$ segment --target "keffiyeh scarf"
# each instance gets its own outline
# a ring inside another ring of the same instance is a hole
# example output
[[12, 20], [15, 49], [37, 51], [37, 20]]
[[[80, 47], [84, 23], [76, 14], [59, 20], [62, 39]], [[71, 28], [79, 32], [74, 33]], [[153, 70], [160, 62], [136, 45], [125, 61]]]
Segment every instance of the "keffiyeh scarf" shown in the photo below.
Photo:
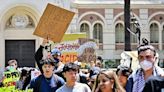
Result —
[[[133, 74], [133, 87], [132, 92], [142, 92], [142, 91], [144, 87], [145, 83], [143, 71], [141, 68], [139, 69], [134, 73]], [[153, 68], [153, 76], [155, 76], [163, 74], [164, 72], [160, 67], [157, 66]]]

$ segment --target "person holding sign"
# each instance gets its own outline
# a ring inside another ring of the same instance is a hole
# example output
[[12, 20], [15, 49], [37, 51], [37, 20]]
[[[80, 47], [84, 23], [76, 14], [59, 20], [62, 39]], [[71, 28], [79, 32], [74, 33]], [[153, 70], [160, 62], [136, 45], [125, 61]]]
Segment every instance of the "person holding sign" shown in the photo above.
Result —
[[2, 83], [1, 84], [5, 87], [15, 87], [16, 83], [16, 81], [18, 81], [20, 76], [19, 75], [19, 71], [17, 71], [17, 63], [16, 59], [12, 59], [8, 61], [8, 65], [4, 71], [3, 74], [3, 79], [1, 81]]
[[[54, 73], [55, 67], [59, 61], [56, 61], [61, 59], [58, 57], [52, 57], [51, 53], [52, 54], [55, 54], [51, 52], [45, 55], [45, 52], [43, 55], [43, 53], [47, 47], [47, 43], [49, 42], [48, 39], [43, 39], [43, 42], [42, 43], [38, 49], [35, 54], [35, 59], [39, 69], [40, 69], [41, 73], [41, 75], [31, 81], [30, 85], [31, 86], [29, 87], [34, 89], [34, 92], [55, 92], [57, 88], [58, 88], [64, 84], [65, 83], [64, 79], [55, 74]], [[41, 83], [39, 82], [42, 81]], [[59, 56], [59, 53], [58, 54]]]
[[[55, 66], [54, 73], [61, 77], [63, 77], [62, 72], [64, 65], [61, 60], [61, 53], [59, 49], [55, 48], [53, 50], [49, 51], [47, 55], [43, 55], [44, 49], [48, 48], [47, 47], [47, 43], [49, 43], [49, 40], [46, 39], [45, 38], [39, 48], [35, 54], [35, 58], [37, 62], [38, 62], [43, 58], [51, 58], [51, 56], [54, 60]], [[41, 67], [39, 63], [36, 64], [38, 65], [38, 66], [41, 71]]]

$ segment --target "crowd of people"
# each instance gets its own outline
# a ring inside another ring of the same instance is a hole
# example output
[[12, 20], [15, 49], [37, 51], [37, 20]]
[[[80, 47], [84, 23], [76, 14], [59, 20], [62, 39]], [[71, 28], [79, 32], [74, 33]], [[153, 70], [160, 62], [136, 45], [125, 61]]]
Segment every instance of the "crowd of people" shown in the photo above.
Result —
[[[33, 92], [160, 92], [164, 91], [164, 72], [156, 63], [157, 59], [156, 54], [157, 53], [154, 47], [153, 46], [146, 43], [141, 44], [137, 49], [138, 53], [138, 59], [140, 67], [136, 70], [133, 70], [129, 67], [122, 65], [118, 66], [116, 71], [109, 69], [103, 69], [102, 62], [102, 58], [98, 57], [96, 61], [90, 61], [89, 64], [90, 66], [88, 70], [87, 74], [82, 72], [80, 69], [80, 65], [78, 63], [70, 62], [63, 64], [61, 60], [61, 51], [55, 48], [49, 53], [45, 56], [43, 52], [44, 52], [45, 47], [48, 42], [48, 40], [44, 39], [43, 42], [38, 49], [35, 54], [35, 59], [38, 67], [41, 73], [40, 75], [35, 78], [31, 78], [30, 74], [34, 69], [27, 70], [22, 68], [20, 78], [16, 83], [15, 88], [18, 89], [22, 90], [29, 89], [33, 89]], [[8, 71], [17, 70], [18, 65], [16, 60], [11, 60], [7, 63], [10, 65], [6, 67], [5, 71]], [[2, 77], [0, 83], [1, 83], [1, 87], [3, 86], [3, 82], [4, 77]]]

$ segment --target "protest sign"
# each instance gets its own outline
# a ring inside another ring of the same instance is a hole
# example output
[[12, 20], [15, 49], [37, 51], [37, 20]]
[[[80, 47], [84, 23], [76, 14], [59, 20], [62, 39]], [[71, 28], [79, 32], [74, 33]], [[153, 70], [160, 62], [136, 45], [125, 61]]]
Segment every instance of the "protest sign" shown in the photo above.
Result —
[[86, 33], [68, 33], [70, 34], [66, 33], [68, 34], [64, 34], [62, 41], [72, 41], [80, 39], [82, 39], [86, 38]]
[[74, 33], [68, 34], [69, 33], [65, 34], [62, 40], [63, 41], [59, 43], [55, 43], [53, 48], [58, 48], [62, 53], [62, 58], [61, 58], [63, 63], [72, 62], [77, 61], [77, 53], [78, 55], [77, 51], [79, 47], [79, 38], [85, 38], [86, 36], [86, 34], [84, 33]]
[[62, 57], [61, 58], [63, 63], [69, 62], [73, 62], [77, 60], [77, 50], [79, 47], [78, 40], [75, 40], [71, 41], [66, 41], [59, 43], [55, 44], [55, 47], [53, 48], [58, 48], [61, 52], [62, 53]]
[[15, 89], [15, 87], [14, 86], [11, 86], [7, 87], [0, 87], [0, 92], [33, 92], [33, 89], [29, 89], [23, 90]]
[[41, 17], [39, 22], [33, 34], [43, 38], [52, 40], [54, 42], [60, 42], [62, 40], [63, 36], [67, 29], [75, 13], [59, 7], [51, 4], [48, 4], [42, 16]]
[[80, 39], [79, 42], [81, 44], [77, 52], [78, 52], [78, 61], [87, 63], [91, 61], [96, 61], [96, 52], [95, 54], [97, 47], [96, 41], [95, 43], [93, 39]]
[[12, 71], [14, 72], [8, 71], [6, 72], [4, 72], [5, 77], [3, 81], [4, 86], [6, 87], [11, 86], [15, 86], [16, 85], [16, 81], [18, 81], [20, 77], [20, 75], [18, 71]]

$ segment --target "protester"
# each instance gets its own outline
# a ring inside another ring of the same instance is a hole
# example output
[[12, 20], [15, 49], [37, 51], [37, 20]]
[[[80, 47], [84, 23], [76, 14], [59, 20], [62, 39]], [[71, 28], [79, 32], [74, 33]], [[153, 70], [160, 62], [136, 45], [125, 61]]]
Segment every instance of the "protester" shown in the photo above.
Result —
[[2, 82], [3, 82], [4, 78], [4, 70], [1, 66], [0, 69], [0, 87], [3, 87], [4, 86]]
[[120, 84], [117, 77], [116, 73], [111, 70], [106, 70], [101, 72], [100, 71], [100, 75], [99, 73], [98, 75], [95, 82], [92, 92], [125, 92], [125, 91]]
[[[35, 54], [35, 58], [37, 62], [38, 62], [43, 58], [49, 57], [47, 58], [49, 58], [53, 57], [54, 61], [55, 64], [56, 62], [54, 72], [61, 77], [63, 77], [62, 72], [62, 68], [63, 70], [64, 65], [61, 60], [61, 52], [56, 48], [55, 48], [51, 51], [50, 56], [48, 53], [45, 57], [45, 54], [43, 55], [44, 52], [47, 47], [47, 43], [50, 41], [46, 39], [44, 39], [42, 43]], [[39, 62], [38, 65], [39, 69], [41, 69], [41, 65], [40, 67]]]
[[35, 70], [36, 69], [29, 69], [25, 79], [24, 82], [22, 89], [22, 90], [26, 90], [26, 87], [27, 89], [29, 85], [31, 80], [31, 72]]
[[164, 92], [164, 77], [158, 76], [152, 76], [149, 78], [148, 79], [145, 84], [145, 88], [144, 86], [143, 92]]
[[118, 77], [119, 81], [123, 88], [125, 88], [129, 75], [132, 73], [132, 69], [126, 66], [122, 65], [118, 66], [118, 67], [116, 71], [116, 73]]
[[17, 65], [17, 60], [16, 59], [12, 59], [8, 61], [8, 66], [6, 67], [6, 71], [12, 71], [17, 70], [18, 64]]
[[145, 43], [144, 43], [138, 47], [137, 52], [138, 50], [138, 55], [139, 65], [142, 67], [136, 70], [138, 71], [133, 72], [131, 76], [130, 74], [130, 76], [127, 83], [126, 87], [126, 91], [129, 92], [142, 92], [145, 84], [145, 81], [151, 76], [157, 76], [163, 74], [164, 74], [163, 70], [155, 64], [157, 58], [156, 57], [156, 52], [155, 48], [151, 45], [150, 46], [146, 40]]
[[96, 80], [96, 78], [98, 74], [96, 75], [95, 75], [91, 77], [88, 79], [88, 83], [87, 84], [89, 85], [90, 89], [93, 89], [94, 84]]
[[54, 59], [56, 64], [55, 68], [54, 73], [61, 77], [63, 77], [62, 73], [64, 65], [61, 60], [61, 51], [58, 49], [56, 48], [52, 50], [51, 53], [51, 54]]
[[78, 66], [75, 64], [70, 62], [70, 63], [65, 64], [65, 65], [63, 69], [64, 76], [66, 79], [66, 84], [61, 87], [59, 89], [58, 88], [56, 92], [91, 92], [91, 90], [88, 85], [80, 83], [77, 82], [77, 80]]
[[101, 63], [98, 59], [97, 64], [96, 61], [90, 61], [90, 66], [89, 73], [89, 77], [88, 84], [92, 90], [97, 74], [98, 75], [101, 70], [100, 66], [101, 68]]
[[[6, 85], [2, 82], [6, 79], [4, 72], [12, 72], [16, 71], [18, 66], [17, 61], [16, 59], [10, 59], [8, 62], [8, 66], [5, 68], [0, 67], [0, 87], [4, 87]], [[12, 84], [15, 85], [15, 83]], [[14, 82], [16, 82], [15, 80]]]
[[102, 64], [103, 60], [101, 56], [97, 56], [97, 60], [101, 61]]
[[42, 68], [41, 67], [42, 74], [31, 81], [30, 86], [29, 88], [33, 88], [33, 92], [54, 92], [65, 83], [63, 79], [55, 74], [53, 74], [53, 72], [55, 64], [53, 59], [49, 58], [45, 59], [44, 59], [39, 62], [36, 62], [40, 64]]
[[24, 83], [27, 76], [27, 73], [28, 71], [24, 69], [21, 70], [20, 78], [16, 83], [16, 89], [22, 90], [23, 88]]
[[95, 67], [95, 60], [94, 62], [93, 60], [89, 62], [90, 66], [90, 68]]
[[[100, 70], [101, 72], [101, 62], [100, 61], [96, 61], [96, 62], [95, 66], [93, 63], [92, 67], [90, 67], [89, 73], [90, 73], [89, 77], [91, 78], [91, 77], [96, 75], [99, 74]], [[93, 62], [92, 60], [91, 62]]]
[[74, 62], [74, 64], [76, 64], [78, 68], [77, 77], [77, 82], [82, 83], [83, 83], [87, 84], [88, 82], [87, 77], [88, 79], [88, 74], [83, 73], [81, 69], [80, 71], [80, 66], [81, 62], [76, 63], [78, 62]]

